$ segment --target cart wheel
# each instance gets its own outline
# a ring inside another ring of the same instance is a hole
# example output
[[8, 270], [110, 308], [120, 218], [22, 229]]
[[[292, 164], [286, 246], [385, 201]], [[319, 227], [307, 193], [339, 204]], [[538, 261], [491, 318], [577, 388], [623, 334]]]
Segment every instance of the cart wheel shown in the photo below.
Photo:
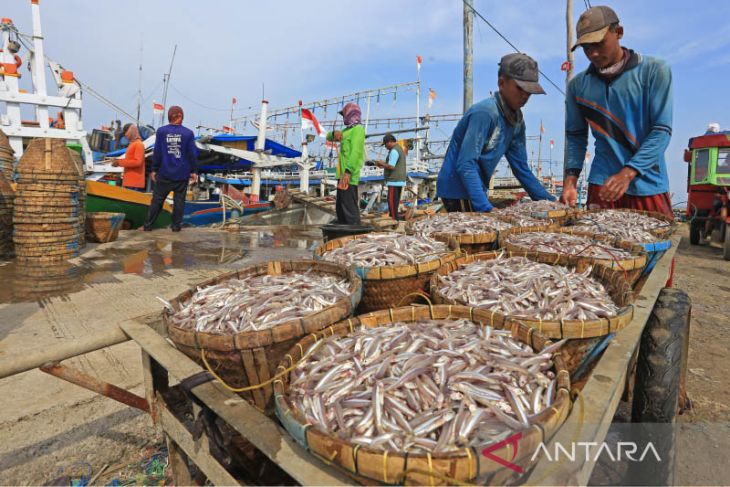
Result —
[[724, 227], [725, 227], [724, 234], [723, 255], [724, 260], [730, 260], [730, 225], [725, 224]]
[[699, 245], [701, 238], [701, 234], [703, 223], [699, 221], [693, 220], [690, 224], [690, 243], [693, 245]]
[[686, 364], [685, 342], [688, 338], [689, 319], [691, 310], [691, 304], [689, 296], [681, 290], [665, 287], [660, 294], [641, 338], [632, 408], [632, 422], [636, 423], [637, 433], [645, 445], [650, 441], [656, 448], [661, 458], [659, 462], [654, 461], [653, 457], [636, 464], [632, 474], [640, 476], [632, 479], [632, 483], [638, 481], [646, 485], [674, 485], [675, 452], [674, 443], [674, 423], [678, 411], [680, 384]]

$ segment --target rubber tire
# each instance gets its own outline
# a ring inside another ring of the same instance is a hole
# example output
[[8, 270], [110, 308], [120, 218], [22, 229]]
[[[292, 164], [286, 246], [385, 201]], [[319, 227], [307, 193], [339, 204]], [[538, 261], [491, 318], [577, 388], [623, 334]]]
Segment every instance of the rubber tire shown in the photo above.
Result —
[[[660, 293], [642, 336], [637, 364], [636, 377], [632, 409], [632, 423], [642, 423], [636, 426], [637, 432], [645, 445], [650, 440], [658, 451], [662, 461], [655, 463], [650, 455], [646, 461], [634, 465], [631, 484], [658, 485], [674, 485], [675, 463], [674, 430], [671, 424], [675, 422], [678, 411], [678, 403], [681, 377], [686, 366], [685, 341], [689, 339], [688, 334], [691, 311], [691, 300], [684, 291], [665, 287]], [[664, 423], [668, 426], [659, 426], [654, 423]]]
[[692, 221], [690, 224], [690, 230], [689, 234], [690, 238], [690, 243], [693, 245], [699, 245], [701, 238], [701, 234], [703, 222], [696, 221]]
[[723, 256], [724, 260], [730, 260], [730, 225], [724, 223], [724, 237], [723, 252]]

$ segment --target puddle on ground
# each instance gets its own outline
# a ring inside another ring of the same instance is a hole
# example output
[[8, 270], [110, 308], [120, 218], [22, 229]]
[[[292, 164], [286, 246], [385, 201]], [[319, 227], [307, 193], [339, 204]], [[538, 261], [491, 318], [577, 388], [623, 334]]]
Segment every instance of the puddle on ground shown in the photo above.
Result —
[[116, 282], [119, 275], [133, 274], [148, 278], [166, 275], [172, 269], [189, 268], [225, 268], [231, 264], [244, 266], [248, 260], [299, 258], [310, 256], [314, 247], [321, 242], [321, 231], [317, 226], [274, 225], [242, 227], [234, 232], [212, 232], [192, 229], [173, 236], [165, 230], [132, 236], [107, 248], [93, 248], [71, 262], [30, 264], [11, 261], [0, 264], [0, 282], [10, 282], [11, 286], [0, 286], [0, 303], [15, 303], [41, 300], [52, 297], [68, 295], [99, 283]]

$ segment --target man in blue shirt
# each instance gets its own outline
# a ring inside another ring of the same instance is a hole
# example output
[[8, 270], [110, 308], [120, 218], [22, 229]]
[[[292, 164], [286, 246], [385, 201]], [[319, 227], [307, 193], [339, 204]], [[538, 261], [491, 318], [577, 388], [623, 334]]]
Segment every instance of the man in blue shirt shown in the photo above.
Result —
[[384, 169], [384, 178], [385, 184], [388, 189], [388, 198], [389, 214], [392, 219], [398, 220], [398, 212], [402, 190], [406, 185], [407, 172], [405, 152], [398, 143], [394, 135], [387, 133], [383, 138], [383, 144], [389, 152], [385, 161], [375, 161], [376, 165]]
[[499, 92], [492, 97], [477, 103], [468, 109], [455, 128], [437, 180], [437, 194], [442, 200], [447, 211], [465, 211], [488, 212], [494, 209], [487, 196], [490, 179], [503, 155], [509, 163], [513, 173], [533, 200], [554, 200], [531, 171], [527, 161], [525, 125], [521, 109], [527, 102], [532, 94], [545, 94], [538, 81], [539, 75], [537, 63], [524, 53], [507, 54], [500, 60], [498, 78]]
[[197, 150], [194, 133], [182, 125], [183, 117], [183, 110], [178, 106], [172, 106], [168, 111], [168, 118], [169, 124], [157, 129], [152, 164], [151, 179], [154, 183], [152, 200], [144, 227], [144, 231], [150, 231], [160, 212], [167, 196], [172, 190], [173, 194], [172, 232], [180, 232], [182, 223], [186, 193], [189, 181], [197, 182]]
[[584, 11], [577, 24], [578, 39], [574, 49], [580, 45], [591, 63], [588, 69], [578, 74], [569, 84], [566, 96], [566, 121], [567, 159], [562, 200], [573, 207], [577, 201], [577, 180], [583, 168], [587, 145], [589, 125], [595, 139], [595, 155], [588, 179], [588, 208], [628, 208], [660, 212], [673, 219], [666, 164], [664, 154], [670, 141], [672, 130], [672, 77], [670, 67], [663, 61], [637, 53], [620, 45], [623, 29], [615, 12], [610, 7], [596, 6]]

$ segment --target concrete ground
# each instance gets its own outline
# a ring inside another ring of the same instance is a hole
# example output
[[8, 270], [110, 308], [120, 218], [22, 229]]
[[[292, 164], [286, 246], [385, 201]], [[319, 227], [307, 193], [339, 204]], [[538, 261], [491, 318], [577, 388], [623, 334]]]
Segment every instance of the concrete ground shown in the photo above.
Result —
[[[311, 245], [321, 236], [320, 230], [281, 226], [233, 233], [196, 229], [185, 229], [177, 235], [165, 229], [148, 233], [133, 231], [123, 232], [117, 242], [90, 246], [74, 263], [73, 269], [63, 269], [41, 279], [27, 277], [33, 272], [9, 262], [0, 267], [0, 362], [7, 363], [20, 357], [99, 332], [119, 321], [162, 310], [156, 296], [171, 298], [197, 283], [215, 275], [261, 261], [311, 257]], [[130, 459], [137, 459], [141, 448], [157, 441], [151, 422], [146, 414], [34, 370], [0, 380], [0, 397], [4, 397], [0, 418], [0, 484], [41, 484], [64, 473], [81, 471], [78, 462], [88, 462], [95, 472], [105, 464], [111, 465]], [[140, 352], [132, 341], [63, 362], [88, 374], [143, 395]], [[43, 290], [52, 288], [54, 296], [43, 297]]]
[[[155, 296], [170, 298], [208, 277], [258, 261], [311, 256], [310, 248], [319, 237], [318, 230], [299, 227], [277, 227], [264, 230], [247, 228], [240, 233], [219, 233], [207, 230], [185, 230], [178, 235], [162, 229], [153, 233], [123, 232], [117, 242], [95, 246], [74, 262], [73, 278], [57, 278], [65, 287], [57, 296], [41, 298], [41, 290], [53, 288], [55, 283], [26, 277], [31, 273], [10, 263], [0, 267], [0, 355], [1, 363], [94, 333], [125, 319], [161, 310]], [[39, 484], [79, 468], [79, 462], [87, 462], [95, 473], [104, 465], [135, 461], [144, 447], [159, 441], [147, 415], [35, 370], [0, 380], [0, 397], [4, 397], [0, 418], [0, 484]], [[691, 294], [693, 307], [688, 390], [696, 408], [680, 417], [682, 423], [700, 434], [688, 436], [692, 443], [681, 445], [686, 461], [678, 467], [681, 484], [714, 484], [728, 448], [730, 409], [728, 330], [730, 311], [730, 287], [725, 281], [730, 272], [730, 263], [722, 260], [721, 251], [707, 246], [691, 247], [685, 237], [678, 251], [675, 285]], [[142, 394], [140, 355], [134, 343], [126, 343], [64, 362], [89, 374]]]

